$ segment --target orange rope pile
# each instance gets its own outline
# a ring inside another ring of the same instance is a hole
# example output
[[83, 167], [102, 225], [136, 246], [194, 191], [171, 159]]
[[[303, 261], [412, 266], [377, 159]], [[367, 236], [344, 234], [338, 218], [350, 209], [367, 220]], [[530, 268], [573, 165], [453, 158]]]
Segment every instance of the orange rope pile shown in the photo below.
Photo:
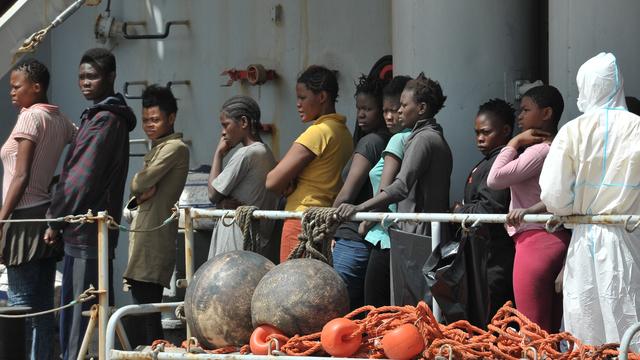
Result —
[[[519, 312], [508, 302], [497, 312], [486, 330], [475, 327], [465, 320], [458, 321], [448, 325], [438, 324], [428, 304], [421, 302], [416, 306], [388, 306], [377, 308], [368, 305], [357, 309], [345, 316], [357, 324], [358, 328], [350, 337], [362, 337], [362, 345], [352, 357], [377, 359], [385, 357], [380, 341], [387, 332], [405, 324], [414, 324], [422, 336], [426, 345], [420, 359], [433, 359], [437, 354], [449, 359], [449, 351], [453, 351], [452, 358], [465, 360], [486, 359], [516, 360], [534, 358], [532, 348], [536, 350], [539, 359], [556, 359], [560, 360], [587, 359], [603, 360], [618, 356], [618, 344], [608, 344], [593, 346], [584, 344], [567, 332], [549, 334]], [[271, 335], [267, 339], [277, 339], [280, 345], [279, 352], [292, 356], [327, 355], [322, 348], [320, 340], [321, 332], [302, 336], [296, 335], [290, 338], [283, 335]], [[203, 351], [207, 353], [224, 354], [240, 351], [240, 355], [251, 353], [247, 344], [240, 349], [231, 347]], [[566, 352], [559, 352], [560, 344], [564, 339], [571, 350]], [[168, 347], [173, 345], [163, 340], [155, 340], [152, 349], [161, 344]], [[629, 352], [629, 360], [640, 360], [640, 354]], [[189, 344], [185, 341], [181, 346], [187, 349]], [[353, 319], [366, 313], [363, 319]]]
[[[516, 360], [533, 357], [533, 351], [524, 352], [531, 348], [536, 349], [539, 359], [607, 359], [618, 356], [618, 344], [606, 344], [599, 346], [592, 346], [583, 344], [569, 333], [549, 334], [512, 307], [510, 302], [504, 305], [497, 313], [488, 326], [488, 331], [478, 328], [463, 320], [448, 325], [438, 324], [428, 304], [421, 302], [416, 306], [389, 306], [377, 308], [367, 306], [360, 308], [345, 316], [345, 318], [352, 319], [366, 312], [366, 318], [353, 320], [359, 327], [352, 337], [362, 337], [362, 345], [356, 354], [350, 356], [357, 358], [385, 358], [380, 342], [385, 333], [403, 324], [412, 324], [416, 326], [424, 339], [426, 347], [422, 354], [423, 359], [433, 359], [437, 354], [449, 358], [448, 344], [453, 352], [452, 358], [465, 360], [478, 359], [493, 359]], [[289, 338], [279, 335], [273, 335], [269, 338], [276, 338], [281, 344], [280, 351], [288, 355], [296, 356], [321, 355], [325, 354], [320, 343], [320, 332], [313, 334]], [[564, 339], [572, 351], [559, 352], [560, 343]], [[640, 360], [640, 354], [630, 353], [629, 359]]]

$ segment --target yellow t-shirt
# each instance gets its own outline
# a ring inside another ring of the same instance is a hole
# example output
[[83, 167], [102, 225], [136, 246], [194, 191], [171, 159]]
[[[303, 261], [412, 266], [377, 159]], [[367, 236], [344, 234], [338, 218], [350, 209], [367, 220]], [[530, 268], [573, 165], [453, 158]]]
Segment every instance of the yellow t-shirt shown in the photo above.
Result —
[[310, 207], [326, 207], [331, 206], [342, 185], [341, 173], [343, 168], [351, 156], [353, 149], [353, 142], [351, 134], [346, 126], [346, 117], [336, 113], [321, 116], [304, 132], [297, 138], [295, 142], [304, 146], [315, 154], [316, 158], [304, 168], [298, 177], [295, 191], [287, 199], [285, 211], [303, 211]]

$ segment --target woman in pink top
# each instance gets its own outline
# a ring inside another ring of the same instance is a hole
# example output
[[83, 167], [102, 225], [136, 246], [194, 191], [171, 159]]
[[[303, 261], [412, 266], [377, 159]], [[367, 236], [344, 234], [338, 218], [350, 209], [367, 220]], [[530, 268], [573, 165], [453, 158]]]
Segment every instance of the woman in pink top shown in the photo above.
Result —
[[[64, 146], [70, 142], [75, 132], [75, 126], [59, 112], [58, 107], [48, 104], [46, 93], [49, 82], [49, 73], [46, 67], [36, 60], [28, 60], [15, 66], [10, 76], [10, 92], [12, 103], [21, 110], [15, 126], [7, 140], [0, 150], [0, 156], [4, 169], [2, 198], [3, 202], [0, 212], [0, 220], [37, 218], [44, 219], [50, 202], [49, 186]], [[43, 239], [47, 223], [18, 223], [0, 224], [4, 240], [0, 260], [7, 266], [8, 284], [8, 299], [11, 306], [28, 306], [35, 312], [53, 308], [55, 266], [58, 258], [61, 254], [61, 248], [45, 244]], [[45, 315], [29, 319], [29, 328], [26, 339], [30, 339], [31, 359], [46, 359], [53, 353], [54, 323], [53, 315]]]
[[515, 137], [501, 150], [490, 171], [487, 182], [489, 187], [496, 190], [510, 188], [511, 200], [507, 226], [508, 233], [514, 239], [516, 250], [513, 274], [513, 283], [516, 306], [525, 315], [549, 332], [557, 332], [560, 326], [562, 311], [562, 296], [555, 291], [554, 282], [563, 265], [570, 238], [569, 231], [563, 230], [553, 233], [547, 233], [542, 224], [521, 224], [524, 214], [545, 212], [546, 210], [540, 199], [539, 176], [553, 137], [556, 133], [564, 105], [562, 97], [558, 90], [552, 86], [545, 85], [530, 89], [522, 98], [518, 123], [523, 131]]

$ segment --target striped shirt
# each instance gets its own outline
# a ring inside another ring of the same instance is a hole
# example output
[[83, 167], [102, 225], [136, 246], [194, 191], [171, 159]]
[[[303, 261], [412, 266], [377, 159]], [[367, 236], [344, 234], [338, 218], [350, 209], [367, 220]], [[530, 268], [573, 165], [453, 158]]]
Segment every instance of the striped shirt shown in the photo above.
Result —
[[6, 197], [11, 182], [15, 174], [19, 139], [26, 139], [36, 144], [28, 186], [15, 209], [27, 208], [50, 202], [49, 186], [52, 178], [65, 145], [71, 142], [77, 130], [76, 126], [59, 111], [58, 107], [54, 105], [38, 103], [28, 108], [21, 109], [17, 122], [9, 137], [0, 150], [0, 157], [4, 168], [3, 185], [3, 202]]

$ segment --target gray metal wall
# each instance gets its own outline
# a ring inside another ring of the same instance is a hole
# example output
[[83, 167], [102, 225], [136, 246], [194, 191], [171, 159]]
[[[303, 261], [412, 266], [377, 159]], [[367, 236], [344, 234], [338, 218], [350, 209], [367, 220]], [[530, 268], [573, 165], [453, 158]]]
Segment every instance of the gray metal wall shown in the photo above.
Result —
[[[355, 90], [354, 81], [360, 73], [367, 72], [378, 58], [391, 52], [390, 5], [388, 0], [328, 1], [272, 1], [232, 0], [152, 1], [129, 0], [112, 2], [112, 15], [120, 20], [133, 21], [147, 20], [147, 32], [154, 33], [161, 31], [166, 21], [189, 19], [191, 27], [176, 26], [166, 40], [119, 40], [110, 44], [118, 60], [117, 89], [121, 89], [124, 81], [143, 80], [164, 83], [171, 80], [191, 80], [191, 87], [175, 86], [174, 93], [180, 98], [177, 127], [191, 142], [191, 167], [210, 163], [220, 132], [217, 111], [226, 98], [239, 93], [251, 95], [261, 104], [264, 123], [275, 123], [277, 134], [266, 137], [278, 157], [282, 156], [293, 141], [306, 127], [299, 120], [295, 106], [295, 82], [298, 73], [310, 64], [322, 64], [339, 71], [340, 94], [337, 110], [347, 115], [352, 128], [356, 111], [353, 96]], [[83, 51], [97, 45], [93, 35], [93, 24], [103, 7], [82, 9], [53, 33], [51, 66], [57, 79], [52, 92], [52, 100], [71, 116], [76, 119], [87, 104], [77, 89], [77, 65]], [[230, 87], [221, 87], [228, 79], [219, 74], [226, 68], [243, 68], [255, 62], [276, 70], [281, 78], [258, 87], [236, 83]], [[117, 285], [126, 264], [127, 250], [126, 241], [123, 235], [118, 249], [115, 272]], [[272, 7], [282, 3], [283, 16], [280, 24], [272, 22]], [[132, 158], [129, 175], [133, 175], [142, 166], [140, 158]], [[141, 112], [140, 100], [130, 100], [130, 104], [139, 116]], [[117, 291], [117, 304], [128, 302], [127, 296]], [[138, 126], [132, 137], [143, 138], [144, 134]], [[142, 147], [132, 147], [132, 151], [143, 151]], [[131, 92], [139, 93], [140, 88], [132, 87]]]
[[492, 98], [502, 98], [514, 103], [514, 81], [518, 79], [530, 79], [538, 77], [537, 36], [537, 1], [484, 0], [480, 1], [450, 0], [445, 1], [430, 0], [426, 1], [392, 1], [394, 70], [399, 74], [405, 73], [414, 76], [423, 70], [427, 76], [439, 81], [447, 98], [444, 109], [435, 117], [444, 127], [445, 137], [453, 151], [454, 167], [451, 179], [452, 200], [461, 199], [468, 173], [482, 156], [476, 149], [473, 126], [475, 115], [480, 104]]
[[608, 1], [586, 0], [554, 0], [549, 2], [549, 75], [550, 83], [558, 87], [564, 97], [565, 103], [564, 122], [573, 119], [579, 115], [576, 103], [578, 92], [576, 81], [577, 70], [585, 61], [603, 51], [615, 53], [624, 78], [625, 95], [640, 98], [640, 47], [637, 39], [640, 32], [640, 23], [638, 19], [640, 12], [640, 2], [632, 0], [614, 0]]

